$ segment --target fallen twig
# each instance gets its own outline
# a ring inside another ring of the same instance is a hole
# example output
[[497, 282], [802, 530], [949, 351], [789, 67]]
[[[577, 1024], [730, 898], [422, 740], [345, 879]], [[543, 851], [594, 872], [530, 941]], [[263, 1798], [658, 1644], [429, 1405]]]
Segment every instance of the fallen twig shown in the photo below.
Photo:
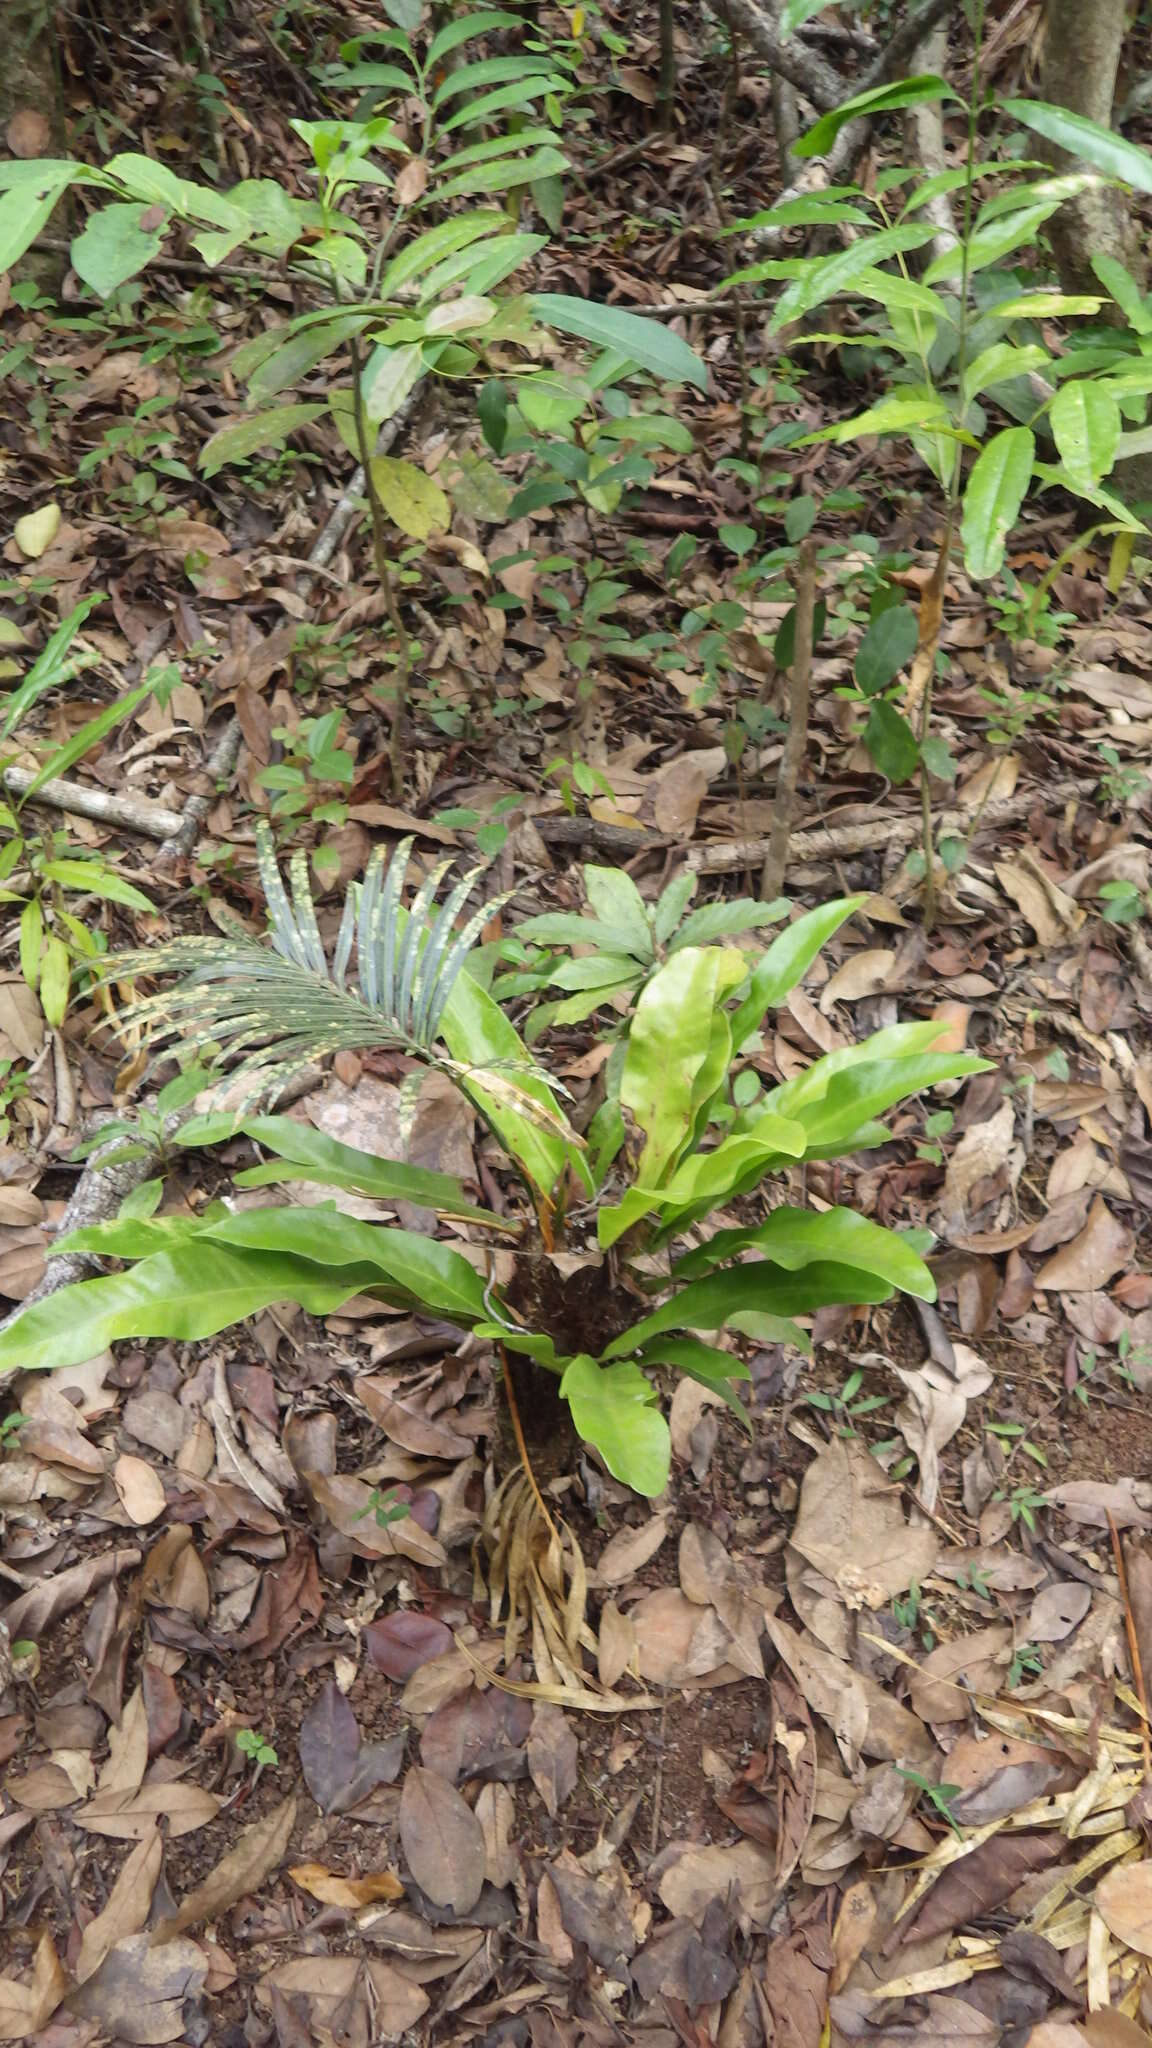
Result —
[[790, 673], [788, 729], [777, 774], [773, 822], [762, 871], [761, 898], [768, 903], [780, 895], [787, 864], [796, 794], [807, 748], [816, 581], [815, 541], [809, 535], [801, 544], [797, 566], [793, 656]]
[[[149, 799], [106, 790], [95, 784], [80, 784], [52, 777], [37, 788], [32, 798], [33, 802], [162, 841], [179, 828], [182, 814]], [[13, 796], [21, 797], [27, 794], [35, 778], [34, 772], [13, 766], [0, 771], [0, 785]]]

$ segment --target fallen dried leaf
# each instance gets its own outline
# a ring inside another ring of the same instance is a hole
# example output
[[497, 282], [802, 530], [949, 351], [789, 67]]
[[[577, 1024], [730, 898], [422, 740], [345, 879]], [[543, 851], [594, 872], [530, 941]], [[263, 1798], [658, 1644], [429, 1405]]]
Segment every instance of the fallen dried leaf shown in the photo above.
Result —
[[125, 1859], [102, 1911], [85, 1927], [74, 1969], [77, 1984], [83, 1984], [93, 1975], [111, 1949], [120, 1941], [139, 1932], [146, 1925], [163, 1858], [163, 1839], [154, 1824], [151, 1833], [141, 1839]]
[[289, 1876], [308, 1894], [325, 1904], [343, 1908], [353, 1909], [381, 1900], [394, 1900], [404, 1896], [404, 1888], [396, 1873], [388, 1869], [351, 1879], [338, 1875], [319, 1862], [290, 1867]]
[[487, 1851], [481, 1825], [458, 1791], [435, 1773], [416, 1765], [408, 1771], [401, 1796], [399, 1815], [400, 1838], [408, 1865], [418, 1885], [434, 1903], [466, 1915], [475, 1906], [483, 1886]]
[[1109, 1280], [1129, 1262], [1135, 1240], [1134, 1234], [1114, 1217], [1101, 1197], [1096, 1197], [1083, 1230], [1040, 1269], [1035, 1278], [1036, 1289], [1043, 1291], [1087, 1292], [1104, 1288]]
[[1145, 1956], [1152, 1956], [1152, 1860], [1120, 1865], [1104, 1873], [1096, 1887], [1094, 1903], [1110, 1932], [1128, 1947]]
[[241, 1899], [258, 1890], [268, 1876], [277, 1869], [285, 1853], [295, 1820], [297, 1799], [292, 1794], [270, 1813], [243, 1830], [236, 1842], [203, 1881], [184, 1900], [175, 1913], [160, 1922], [153, 1934], [157, 1942], [168, 1942], [198, 1922], [217, 1918]]
[[71, 1996], [70, 2007], [82, 2016], [96, 2021], [112, 2038], [149, 2048], [182, 2039], [188, 2019], [196, 2017], [194, 2005], [186, 2014], [186, 2002], [198, 2000], [208, 1972], [204, 1953], [194, 1942], [181, 1938], [153, 1947], [151, 1935], [141, 1932], [117, 1942], [91, 1977]]

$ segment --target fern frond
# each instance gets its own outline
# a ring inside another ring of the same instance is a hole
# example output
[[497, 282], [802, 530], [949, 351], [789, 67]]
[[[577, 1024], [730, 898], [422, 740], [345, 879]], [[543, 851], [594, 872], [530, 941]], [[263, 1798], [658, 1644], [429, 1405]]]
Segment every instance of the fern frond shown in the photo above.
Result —
[[437, 910], [435, 900], [451, 862], [439, 863], [420, 885], [407, 914], [400, 903], [413, 842], [403, 841], [389, 860], [385, 849], [375, 850], [361, 884], [350, 886], [330, 963], [324, 951], [303, 853], [293, 856], [288, 893], [266, 828], [258, 828], [258, 861], [268, 910], [270, 946], [244, 932], [179, 939], [112, 958], [105, 965], [105, 978], [172, 977], [172, 986], [132, 1004], [124, 1020], [141, 1028], [156, 1047], [192, 1044], [247, 1083], [244, 1104], [271, 1088], [279, 1090], [301, 1067], [341, 1050], [391, 1047], [430, 1060], [447, 1004], [481, 929], [505, 897], [481, 906], [458, 931], [457, 920], [483, 869], [477, 866], [459, 879]]

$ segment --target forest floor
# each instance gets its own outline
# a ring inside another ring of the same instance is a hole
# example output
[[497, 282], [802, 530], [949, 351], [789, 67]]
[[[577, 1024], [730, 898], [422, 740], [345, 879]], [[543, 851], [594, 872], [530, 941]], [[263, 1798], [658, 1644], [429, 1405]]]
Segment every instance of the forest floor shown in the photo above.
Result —
[[[548, 1491], [586, 1561], [595, 1672], [638, 1704], [598, 1715], [507, 1688], [477, 1540], [500, 1434], [486, 1352], [365, 1299], [322, 1321], [279, 1309], [206, 1344], [134, 1347], [9, 1387], [0, 1417], [0, 1588], [16, 1672], [0, 1696], [0, 2038], [68, 2048], [119, 2040], [255, 2048], [407, 2041], [530, 2048], [806, 2048], [848, 2040], [1126, 2048], [1152, 2031], [1152, 1778], [1143, 1676], [1152, 1661], [1152, 1278], [1152, 954], [1140, 925], [1106, 921], [1103, 881], [1149, 888], [1152, 619], [1141, 583], [1109, 591], [1106, 553], [1074, 551], [1052, 579], [1053, 645], [1026, 638], [955, 565], [948, 576], [933, 719], [958, 768], [935, 794], [956, 851], [930, 932], [908, 857], [921, 831], [916, 786], [887, 787], [855, 737], [844, 685], [865, 615], [869, 549], [900, 555], [913, 594], [932, 572], [941, 533], [908, 455], [820, 446], [773, 455], [782, 508], [808, 493], [848, 552], [829, 574], [809, 755], [785, 890], [800, 909], [857, 889], [869, 898], [767, 1027], [758, 1069], [775, 1079], [898, 1018], [937, 1017], [996, 1068], [897, 1115], [883, 1149], [809, 1174], [805, 1193], [935, 1233], [940, 1309], [822, 1310], [811, 1363], [773, 1346], [752, 1356], [752, 1439], [693, 1381], [672, 1395], [673, 1481], [659, 1502], [642, 1501], [583, 1459]], [[357, 765], [340, 825], [296, 819], [292, 844], [332, 846], [329, 906], [379, 841], [414, 832], [421, 857], [469, 849], [498, 820], [505, 930], [535, 909], [580, 907], [579, 859], [622, 864], [651, 896], [687, 855], [701, 868], [699, 900], [756, 891], [782, 740], [768, 720], [733, 761], [739, 705], [782, 708], [767, 639], [784, 610], [748, 600], [728, 535], [747, 514], [747, 426], [823, 422], [854, 404], [834, 352], [789, 360], [759, 314], [690, 310], [730, 266], [716, 229], [778, 190], [764, 79], [750, 62], [735, 91], [721, 49], [682, 15], [677, 127], [655, 132], [656, 11], [622, 9], [630, 52], [599, 92], [542, 286], [637, 308], [678, 299], [711, 383], [681, 405], [696, 438], [611, 520], [573, 503], [507, 524], [464, 517], [424, 554], [412, 624], [424, 634], [406, 791], [387, 787], [381, 605], [362, 526], [344, 528], [322, 573], [306, 569], [353, 465], [329, 444], [199, 481], [195, 453], [235, 402], [217, 353], [260, 328], [267, 303], [239, 284], [158, 273], [116, 327], [75, 290], [2, 311], [10, 406], [0, 430], [4, 524], [51, 501], [63, 516], [41, 554], [4, 542], [2, 648], [33, 647], [86, 594], [108, 594], [83, 633], [98, 661], [39, 707], [38, 741], [62, 741], [158, 659], [180, 669], [165, 707], [151, 698], [72, 771], [82, 784], [173, 811], [210, 797], [192, 860], [164, 868], [148, 835], [44, 810], [41, 826], [103, 856], [156, 907], [89, 906], [110, 947], [261, 916], [253, 833], [288, 731], [332, 711]], [[0, 937], [0, 1296], [17, 1303], [39, 1280], [92, 1122], [122, 1104], [124, 1047], [83, 995], [54, 1032], [20, 978], [15, 924]], [[65, 45], [75, 146], [192, 151], [187, 68], [157, 65], [149, 35], [112, 34], [106, 50]], [[235, 174], [303, 176], [292, 114], [315, 114], [313, 87], [246, 21], [214, 30]], [[396, 1151], [404, 1061], [342, 1054], [291, 1112], [365, 1150]], [[498, 1193], [499, 1161], [460, 1097], [425, 1082], [408, 1156]], [[683, 632], [684, 594], [696, 608], [740, 597], [750, 615], [713, 690], [691, 637], [671, 674], [633, 647], [649, 631]], [[1017, 530], [1010, 567], [1035, 582], [1075, 539], [1076, 512], [1055, 498]], [[596, 578], [621, 585], [585, 680], [549, 588], [577, 603]], [[165, 1201], [198, 1206], [253, 1156], [241, 1140], [218, 1155], [181, 1154]], [[451, 407], [421, 411], [402, 446], [432, 473], [477, 430]], [[1006, 9], [996, 88], [1027, 89], [1032, 11]], [[552, 1036], [577, 1113], [596, 1087], [588, 1030]], [[244, 745], [220, 789], [204, 765], [232, 714]], [[569, 805], [550, 766], [577, 756], [598, 779]], [[680, 593], [662, 566], [681, 535], [698, 545]], [[383, 1528], [365, 1507], [393, 1486], [411, 1514]]]

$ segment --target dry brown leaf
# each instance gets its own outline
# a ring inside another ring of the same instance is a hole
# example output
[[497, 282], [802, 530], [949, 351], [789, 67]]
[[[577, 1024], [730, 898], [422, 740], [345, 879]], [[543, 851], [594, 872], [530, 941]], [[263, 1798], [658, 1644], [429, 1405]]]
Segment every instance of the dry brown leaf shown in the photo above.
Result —
[[920, 1720], [898, 1704], [878, 1681], [857, 1672], [773, 1615], [765, 1617], [765, 1628], [809, 1706], [830, 1724], [850, 1768], [855, 1769], [860, 1753], [888, 1761], [914, 1762], [935, 1754], [935, 1744]]
[[404, 1887], [394, 1870], [386, 1869], [354, 1878], [340, 1876], [318, 1862], [290, 1867], [289, 1876], [308, 1894], [325, 1904], [342, 1908], [353, 1909], [382, 1900], [394, 1900], [404, 1896]]
[[934, 1510], [939, 1492], [939, 1452], [954, 1436], [964, 1421], [968, 1403], [992, 1385], [992, 1374], [966, 1345], [953, 1345], [954, 1371], [932, 1360], [915, 1371], [894, 1364], [892, 1368], [908, 1392], [892, 1418], [918, 1462], [919, 1472], [917, 1496], [926, 1512]]
[[631, 1617], [622, 1613], [614, 1600], [609, 1599], [601, 1610], [598, 1633], [598, 1675], [602, 1686], [607, 1690], [612, 1691], [623, 1674], [634, 1667], [637, 1649], [635, 1629]]
[[470, 1440], [461, 1436], [441, 1420], [428, 1416], [417, 1401], [402, 1394], [400, 1381], [392, 1376], [376, 1378], [361, 1378], [356, 1383], [356, 1390], [373, 1420], [392, 1441], [415, 1454], [451, 1462], [469, 1455], [473, 1447]]
[[558, 1706], [539, 1701], [534, 1707], [526, 1749], [530, 1776], [550, 1816], [555, 1819], [560, 1807], [573, 1790], [577, 1782], [579, 1753], [577, 1737], [572, 1723]]
[[399, 1815], [400, 1838], [408, 1865], [418, 1885], [434, 1903], [465, 1915], [475, 1906], [483, 1886], [486, 1863], [486, 1848], [482, 1826], [459, 1792], [436, 1773], [415, 1765], [408, 1771], [401, 1796]]
[[684, 1845], [680, 1854], [663, 1871], [658, 1882], [659, 1897], [669, 1912], [678, 1917], [698, 1919], [713, 1901], [726, 1898], [730, 1885], [738, 1885], [742, 1910], [756, 1924], [765, 1925], [777, 1898], [776, 1864], [774, 1855], [763, 1846], [745, 1838], [728, 1847]]
[[970, 1692], [995, 1693], [999, 1690], [1011, 1655], [1012, 1631], [1008, 1626], [993, 1625], [946, 1643], [940, 1643], [921, 1661], [918, 1671], [910, 1677], [911, 1702], [916, 1712], [924, 1721], [944, 1723], [968, 1719], [971, 1711]]
[[1128, 1476], [1111, 1483], [1100, 1481], [1071, 1481], [1046, 1489], [1048, 1501], [1062, 1509], [1072, 1519], [1102, 1529], [1109, 1528], [1109, 1516], [1121, 1528], [1147, 1528], [1152, 1526], [1152, 1487]]
[[154, 1947], [151, 1935], [141, 1931], [114, 1944], [92, 1976], [70, 1997], [70, 2008], [84, 2018], [96, 2020], [109, 2038], [151, 2048], [151, 2044], [165, 2044], [186, 2038], [186, 2020], [196, 2017], [196, 2004], [207, 1975], [207, 1961], [200, 1947], [188, 1940], [179, 1938]]
[[[309, 2040], [333, 2039], [332, 2027], [342, 2012], [350, 2011], [350, 2003], [358, 1989], [370, 1986], [372, 1999], [371, 2015], [365, 2005], [360, 2015], [355, 2039], [375, 2039], [386, 2042], [407, 2040], [430, 2007], [429, 1996], [385, 1960], [362, 1961], [356, 1956], [300, 1956], [279, 1964], [262, 1979], [257, 1992], [262, 2003], [270, 2003], [272, 1991], [279, 1991], [287, 1998], [306, 1997], [314, 2031]], [[351, 2038], [341, 2027], [342, 2038]]]
[[995, 1835], [942, 1873], [913, 1917], [900, 1928], [900, 1942], [919, 1941], [980, 1919], [1009, 1897], [1026, 1877], [1060, 1859], [1067, 1847], [1063, 1836], [1055, 1830], [1045, 1834]]
[[38, 2033], [48, 2022], [68, 1990], [68, 1980], [58, 1958], [51, 1936], [44, 1932], [38, 1943], [30, 1975], [25, 1982], [9, 1976], [0, 1976], [0, 2041], [23, 2041]]
[[637, 1527], [621, 1529], [607, 1543], [588, 1576], [589, 1586], [607, 1588], [624, 1584], [656, 1554], [667, 1536], [669, 1523], [665, 1515], [657, 1515]]
[[448, 1561], [443, 1546], [411, 1516], [382, 1528], [377, 1524], [373, 1510], [373, 1489], [360, 1480], [344, 1475], [327, 1476], [309, 1472], [303, 1477], [310, 1491], [336, 1528], [362, 1551], [372, 1555], [405, 1557], [423, 1566], [442, 1566]]
[[852, 955], [830, 977], [820, 992], [819, 1009], [826, 1016], [838, 1001], [852, 1002], [882, 993], [888, 988], [897, 956], [893, 950], [881, 948], [866, 948]]
[[1084, 922], [1086, 912], [1051, 879], [1039, 862], [1026, 850], [1022, 850], [1013, 861], [994, 862], [995, 873], [1006, 893], [1018, 907], [1035, 932], [1042, 948], [1054, 948], [1066, 944]]
[[1114, 1217], [1101, 1197], [1096, 1197], [1083, 1230], [1040, 1269], [1035, 1278], [1036, 1289], [1046, 1291], [1089, 1292], [1104, 1288], [1109, 1280], [1129, 1262], [1135, 1242], [1134, 1234]]
[[139, 1933], [146, 1924], [163, 1858], [163, 1840], [154, 1824], [151, 1832], [130, 1851], [121, 1868], [102, 1911], [84, 1929], [74, 1971], [77, 1983], [82, 1984], [93, 1975], [111, 1949], [121, 1940]]
[[1084, 1618], [1091, 1606], [1092, 1599], [1091, 1588], [1078, 1581], [1056, 1582], [1045, 1588], [1035, 1597], [1024, 1631], [1026, 1638], [1033, 1642], [1055, 1642], [1063, 1640]]
[[166, 1501], [164, 1486], [157, 1471], [143, 1460], [123, 1453], [117, 1459], [112, 1472], [113, 1482], [122, 1505], [130, 1520], [138, 1526], [145, 1526], [156, 1520], [165, 1511]]
[[985, 1182], [1005, 1171], [1013, 1185], [1023, 1162], [1023, 1149], [1014, 1144], [1015, 1111], [1011, 1100], [1006, 1100], [989, 1119], [966, 1130], [949, 1158], [941, 1207], [952, 1228], [962, 1230], [967, 1220], [969, 1195]]
[[1152, 1860], [1120, 1865], [1104, 1873], [1096, 1887], [1094, 1904], [1112, 1934], [1129, 1948], [1144, 1956], [1152, 1956]]
[[837, 1439], [815, 1458], [804, 1475], [797, 1518], [790, 1543], [835, 1588], [848, 1608], [882, 1609], [914, 1581], [922, 1583], [933, 1571], [941, 1544], [931, 1527], [912, 1528], [907, 1524], [898, 1495], [881, 1466], [856, 1442]]
[[153, 1937], [159, 1942], [169, 1941], [200, 1921], [215, 1919], [243, 1898], [255, 1892], [279, 1866], [288, 1845], [296, 1815], [296, 1800], [293, 1794], [265, 1816], [244, 1830], [232, 1847], [199, 1885], [185, 1898], [175, 1913], [159, 1923]]
[[675, 1587], [663, 1587], [645, 1596], [630, 1612], [635, 1633], [637, 1662], [641, 1678], [654, 1684], [677, 1685], [710, 1672], [725, 1662], [730, 1637], [714, 1610], [693, 1604]]
[[100, 1796], [115, 1794], [133, 1794], [142, 1783], [148, 1762], [148, 1735], [147, 1716], [141, 1687], [137, 1686], [125, 1704], [118, 1724], [114, 1724], [109, 1732], [109, 1756], [100, 1774], [98, 1790]]
[[214, 1819], [221, 1806], [220, 1797], [194, 1784], [175, 1781], [143, 1786], [135, 1793], [96, 1793], [93, 1799], [70, 1815], [72, 1823], [90, 1832], [121, 1839], [141, 1841], [152, 1831], [157, 1815], [164, 1815], [168, 1836], [174, 1838], [196, 1830]]
[[486, 1881], [499, 1889], [512, 1884], [519, 1870], [519, 1857], [512, 1840], [515, 1823], [515, 1802], [507, 1786], [495, 1781], [482, 1785], [476, 1801], [475, 1813], [483, 1832], [486, 1858], [485, 1871]]

